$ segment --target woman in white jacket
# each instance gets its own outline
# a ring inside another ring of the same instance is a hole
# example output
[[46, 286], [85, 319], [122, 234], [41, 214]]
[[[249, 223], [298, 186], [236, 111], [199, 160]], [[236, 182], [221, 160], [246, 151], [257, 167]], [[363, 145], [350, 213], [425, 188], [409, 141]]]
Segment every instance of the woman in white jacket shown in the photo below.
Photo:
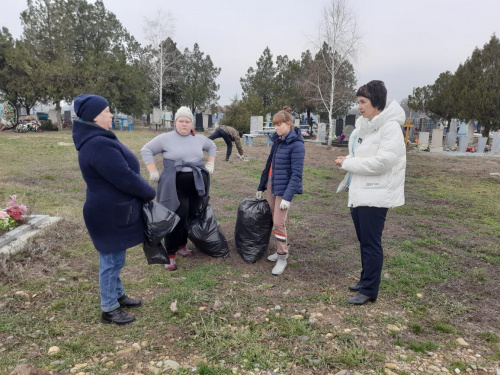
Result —
[[358, 106], [362, 116], [357, 120], [355, 129], [349, 138], [349, 153], [347, 157], [340, 156], [335, 160], [335, 164], [348, 172], [337, 192], [349, 189], [348, 203], [358, 239], [360, 243], [362, 269], [359, 283], [349, 286], [349, 290], [359, 293], [348, 299], [348, 303], [358, 305], [376, 301], [378, 294], [383, 261], [382, 234], [388, 208], [404, 205], [404, 188], [406, 161], [406, 151], [401, 127], [405, 119], [405, 112], [396, 101], [387, 102], [387, 91], [383, 82], [374, 80], [360, 87], [356, 93]]

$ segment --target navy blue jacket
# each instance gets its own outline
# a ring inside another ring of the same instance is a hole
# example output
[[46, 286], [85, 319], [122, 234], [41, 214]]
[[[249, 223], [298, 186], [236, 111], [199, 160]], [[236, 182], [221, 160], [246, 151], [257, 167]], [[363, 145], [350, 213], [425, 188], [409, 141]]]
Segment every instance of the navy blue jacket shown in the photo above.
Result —
[[122, 251], [143, 242], [144, 238], [144, 230], [142, 216], [142, 204], [155, 198], [155, 190], [140, 176], [140, 165], [137, 157], [125, 146], [119, 141], [114, 133], [92, 123], [81, 121], [74, 121], [73, 128], [73, 138], [78, 154], [78, 160], [83, 177], [87, 185], [87, 195], [83, 210], [84, 220], [95, 247], [99, 252], [107, 253]]
[[272, 161], [272, 194], [275, 196], [282, 196], [284, 200], [291, 201], [295, 194], [302, 194], [302, 181], [303, 167], [305, 152], [304, 141], [301, 134], [300, 129], [293, 127], [283, 140], [280, 140], [278, 135], [275, 133], [272, 138], [273, 145], [264, 170], [262, 174], [258, 190], [265, 191], [269, 177], [269, 170]]

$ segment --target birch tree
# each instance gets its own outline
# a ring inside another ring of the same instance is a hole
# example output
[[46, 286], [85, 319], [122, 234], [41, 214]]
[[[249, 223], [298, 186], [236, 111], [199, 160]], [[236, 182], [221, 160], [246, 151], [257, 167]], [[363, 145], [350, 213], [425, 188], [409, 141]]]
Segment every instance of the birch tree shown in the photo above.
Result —
[[[173, 16], [170, 11], [166, 13], [161, 9], [157, 11], [155, 18], [150, 19], [146, 18], [145, 23], [144, 31], [146, 39], [150, 44], [149, 49], [150, 53], [146, 55], [146, 65], [148, 68], [149, 76], [154, 92], [158, 93], [160, 109], [163, 109], [163, 91], [165, 86], [174, 82], [178, 71], [176, 67], [180, 53], [172, 42], [172, 37], [175, 31], [175, 25]], [[171, 48], [173, 44], [174, 48]]]
[[317, 52], [316, 65], [311, 74], [306, 79], [308, 84], [315, 88], [320, 108], [324, 108], [329, 118], [329, 132], [328, 147], [331, 147], [331, 136], [334, 132], [334, 126], [335, 122], [334, 115], [346, 101], [354, 101], [354, 83], [347, 82], [345, 73], [348, 68], [352, 68], [352, 63], [355, 59], [359, 48], [360, 36], [356, 16], [349, 7], [346, 0], [332, 0], [324, 7], [317, 38], [313, 42]]

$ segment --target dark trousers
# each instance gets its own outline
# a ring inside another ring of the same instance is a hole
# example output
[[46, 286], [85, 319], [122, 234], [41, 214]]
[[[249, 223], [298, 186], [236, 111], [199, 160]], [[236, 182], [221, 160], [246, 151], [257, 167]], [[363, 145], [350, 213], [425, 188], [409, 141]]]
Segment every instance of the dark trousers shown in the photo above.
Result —
[[[195, 217], [202, 203], [202, 198], [198, 194], [195, 187], [193, 173], [191, 172], [177, 172], [176, 179], [176, 187], [178, 199], [180, 204], [178, 208], [175, 212], [180, 218], [179, 222], [172, 232], [165, 237], [166, 247], [168, 255], [174, 255], [177, 251], [179, 247], [187, 244], [188, 234], [186, 228], [187, 221]], [[205, 181], [206, 186], [207, 181]]]
[[208, 138], [212, 140], [219, 138], [223, 138], [227, 146], [226, 157], [226, 161], [230, 159], [229, 158], [232, 152], [232, 140], [229, 134], [225, 131], [223, 129], [217, 128]]
[[360, 278], [360, 282], [362, 286], [359, 293], [369, 296], [378, 296], [379, 288], [383, 263], [382, 234], [388, 209], [384, 208], [362, 206], [362, 207], [351, 208], [351, 214], [352, 218], [360, 245], [362, 269]]

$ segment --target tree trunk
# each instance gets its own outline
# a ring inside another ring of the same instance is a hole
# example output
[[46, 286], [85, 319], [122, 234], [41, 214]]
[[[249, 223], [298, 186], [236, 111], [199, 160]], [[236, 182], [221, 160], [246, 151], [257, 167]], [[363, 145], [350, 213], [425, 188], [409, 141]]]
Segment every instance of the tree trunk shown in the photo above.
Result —
[[329, 127], [328, 141], [327, 145], [328, 143], [327, 149], [331, 149], [332, 147], [332, 136], [334, 133], [333, 125], [332, 112], [329, 111], [329, 115], [328, 116], [329, 120], [329, 124], [328, 129]]

